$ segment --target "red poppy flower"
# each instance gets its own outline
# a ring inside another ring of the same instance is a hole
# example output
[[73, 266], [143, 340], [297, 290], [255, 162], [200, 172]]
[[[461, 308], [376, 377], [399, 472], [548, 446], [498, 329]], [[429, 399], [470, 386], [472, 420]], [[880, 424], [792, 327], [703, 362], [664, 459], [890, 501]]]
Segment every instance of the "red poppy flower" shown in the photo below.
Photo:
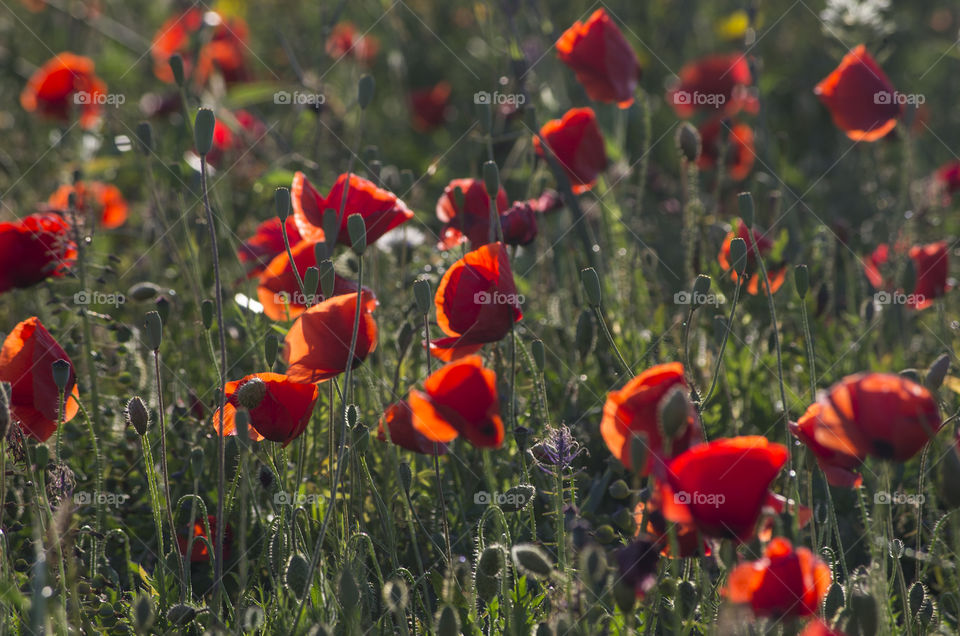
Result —
[[52, 364], [58, 360], [66, 360], [70, 365], [69, 378], [65, 390], [64, 422], [70, 421], [79, 410], [75, 371], [68, 355], [36, 317], [31, 317], [15, 326], [4, 342], [0, 355], [0, 381], [10, 382], [12, 386], [10, 405], [11, 414], [18, 420], [23, 431], [31, 437], [39, 441], [46, 441], [56, 429], [60, 405], [60, 394], [52, 374]]
[[890, 255], [890, 250], [888, 244], [880, 244], [868, 257], [864, 258], [862, 262], [865, 274], [871, 284], [875, 288], [880, 289], [884, 288], [886, 284], [881, 269], [888, 263]]
[[249, 75], [245, 60], [245, 53], [248, 31], [246, 23], [239, 17], [225, 17], [213, 11], [204, 12], [201, 8], [194, 7], [167, 20], [160, 28], [154, 37], [151, 48], [154, 65], [154, 72], [158, 79], [171, 84], [175, 80], [169, 65], [169, 57], [178, 52], [183, 58], [185, 75], [190, 77], [193, 68], [192, 61], [193, 40], [197, 40], [201, 29], [206, 25], [213, 27], [213, 35], [200, 47], [199, 60], [194, 78], [198, 85], [204, 84], [214, 69], [219, 70], [226, 82], [245, 81]]
[[337, 243], [350, 246], [347, 222], [348, 215], [360, 214], [365, 220], [367, 245], [371, 244], [392, 229], [413, 218], [414, 214], [404, 203], [391, 192], [378, 188], [374, 183], [355, 174], [350, 174], [346, 204], [342, 202], [344, 186], [347, 182], [347, 174], [340, 175], [326, 198], [322, 197], [302, 172], [296, 172], [290, 190], [295, 219], [302, 238], [313, 242], [324, 241], [322, 225], [325, 209], [332, 209], [338, 212], [343, 211]]
[[[754, 140], [753, 130], [746, 124], [732, 123], [728, 126], [722, 118], [717, 117], [709, 120], [699, 128], [701, 139], [701, 152], [697, 164], [702, 170], [711, 169], [717, 165], [722, 145], [725, 146], [726, 155], [725, 165], [730, 178], [736, 181], [741, 181], [749, 175], [755, 161]], [[721, 131], [724, 140], [721, 145]]]
[[107, 89], [106, 84], [94, 74], [95, 66], [91, 59], [68, 52], [63, 52], [46, 62], [31, 76], [20, 96], [21, 105], [27, 112], [36, 112], [44, 116], [61, 121], [67, 122], [75, 109], [79, 114], [79, 123], [82, 128], [89, 129], [96, 125], [100, 118]]
[[[746, 289], [750, 295], [758, 295], [761, 291], [766, 294], [766, 285], [761, 285], [759, 264], [757, 264], [756, 255], [748, 229], [742, 220], [738, 220], [737, 233], [731, 232], [725, 237], [718, 256], [718, 261], [722, 268], [731, 270], [731, 279], [736, 282], [739, 280], [738, 274], [732, 270], [732, 264], [730, 260], [730, 245], [733, 239], [739, 237], [745, 241], [747, 248], [747, 265], [744, 273], [748, 280]], [[770, 263], [768, 260], [765, 264], [771, 291], [775, 294], [785, 281], [787, 267], [783, 264]], [[766, 237], [759, 228], [753, 227], [753, 235], [761, 256], [766, 258], [773, 247], [773, 241]]]
[[729, 116], [743, 110], [753, 113], [758, 111], [758, 102], [755, 96], [751, 94], [752, 75], [746, 57], [738, 53], [706, 56], [681, 68], [679, 75], [679, 82], [667, 91], [667, 100], [673, 107], [678, 117], [687, 118], [691, 116], [697, 111], [719, 111]]
[[414, 128], [421, 132], [428, 132], [442, 125], [446, 118], [446, 112], [449, 106], [452, 87], [448, 82], [442, 81], [431, 87], [411, 91], [410, 100], [412, 121]]
[[357, 367], [377, 346], [377, 327], [371, 312], [376, 303], [371, 292], [363, 292], [360, 307], [361, 312], [353, 360], [349, 359], [357, 306], [357, 294], [346, 294], [332, 297], [304, 311], [289, 330], [285, 338], [285, 355], [288, 363], [287, 376], [294, 381], [315, 383], [335, 376], [343, 372], [350, 366]]
[[[177, 541], [180, 555], [186, 555], [190, 537], [186, 535], [191, 531], [194, 538], [190, 554], [190, 562], [209, 562], [212, 557], [206, 543], [200, 538], [207, 538], [212, 546], [216, 545], [217, 523], [216, 517], [210, 514], [207, 518], [211, 536], [207, 537], [205, 524], [202, 517], [197, 519], [190, 530], [183, 532], [178, 532]], [[233, 537], [232, 527], [228, 522], [224, 529], [223, 559], [229, 559]]]
[[498, 341], [510, 332], [513, 323], [522, 319], [519, 299], [504, 245], [498, 242], [485, 245], [466, 254], [446, 271], [435, 293], [435, 302], [438, 326], [449, 336], [430, 342], [430, 352], [436, 357], [448, 361], [476, 352], [486, 343]]
[[805, 528], [813, 518], [813, 510], [809, 507], [796, 502], [776, 493], [768, 493], [767, 499], [761, 511], [761, 520], [756, 537], [762, 542], [767, 542], [772, 539], [775, 526], [774, 518], [785, 513], [796, 520], [799, 528]]
[[799, 636], [846, 636], [842, 631], [832, 629], [827, 625], [818, 619], [814, 619], [809, 622]]
[[832, 386], [818, 401], [821, 407], [804, 433], [824, 449], [818, 455], [827, 451], [859, 458], [870, 456], [902, 462], [916, 455], [936, 434], [942, 425], [937, 403], [926, 388], [897, 374], [867, 373], [849, 376]]
[[936, 172], [934, 176], [935, 182], [949, 195], [956, 193], [960, 188], [960, 160], [947, 163], [940, 167]]
[[[251, 380], [258, 379], [263, 382], [264, 390], [262, 398], [257, 406], [249, 409], [249, 435], [252, 440], [259, 441], [265, 439], [281, 443], [286, 446], [304, 431], [312, 414], [319, 392], [317, 384], [296, 382], [281, 374], [267, 372], [249, 375], [237, 381], [228, 382], [225, 387], [225, 403], [222, 429], [225, 435], [236, 435], [236, 410], [242, 407], [239, 397], [240, 389]], [[218, 408], [213, 417], [214, 430], [220, 430], [220, 413]]]
[[128, 218], [128, 205], [120, 190], [115, 185], [103, 183], [98, 181], [86, 182], [80, 181], [72, 185], [66, 184], [60, 186], [49, 198], [47, 203], [52, 208], [63, 213], [69, 209], [69, 195], [75, 191], [75, 203], [78, 214], [82, 217], [88, 214], [94, 214], [98, 216], [100, 224], [103, 228], [112, 229], [122, 226]]
[[666, 519], [680, 523], [694, 523], [703, 535], [745, 541], [752, 537], [763, 508], [769, 497], [769, 487], [787, 459], [787, 448], [759, 436], [742, 436], [733, 438], [719, 439], [706, 444], [695, 446], [673, 459], [667, 467], [666, 478], [660, 482], [663, 513]]
[[892, 84], [862, 43], [847, 54], [836, 69], [815, 87], [814, 92], [829, 110], [836, 126], [845, 132], [849, 138], [855, 141], [874, 141], [885, 136], [894, 128], [901, 109], [895, 98], [897, 94]]
[[921, 310], [932, 306], [934, 299], [944, 295], [948, 288], [947, 280], [948, 270], [948, 245], [946, 241], [939, 241], [934, 243], [912, 247], [908, 253], [913, 262], [916, 275], [916, 281], [913, 296], [915, 301], [914, 308]]
[[407, 399], [413, 414], [413, 425], [417, 431], [431, 441], [447, 443], [462, 434], [472, 445], [483, 448], [498, 448], [502, 445], [505, 433], [499, 410], [499, 401], [496, 389], [496, 375], [494, 371], [484, 368], [481, 357], [473, 355], [449, 363], [429, 376], [424, 384], [424, 392], [412, 390]]
[[657, 584], [658, 561], [660, 556], [659, 545], [645, 538], [641, 538], [632, 542], [617, 551], [616, 555], [619, 573], [618, 582], [628, 586], [633, 589], [636, 598], [641, 599]]
[[[631, 380], [622, 389], [608, 393], [600, 426], [600, 432], [612, 454], [619, 459], [628, 470], [636, 470], [642, 475], [650, 474], [659, 464], [684, 451], [701, 439], [696, 411], [691, 403], [686, 427], [668, 445], [659, 422], [660, 402], [673, 387], [677, 386], [687, 389], [682, 363], [675, 362], [653, 366]], [[649, 451], [646, 466], [632, 467], [631, 440], [632, 436], [642, 436]]]
[[66, 273], [77, 256], [75, 243], [70, 239], [69, 225], [60, 215], [53, 213], [40, 213], [27, 216], [18, 222], [0, 223], [0, 293], [15, 288], [25, 288], [35, 285], [50, 276], [59, 277]]
[[590, 190], [601, 172], [607, 168], [607, 157], [605, 152], [604, 141], [593, 110], [589, 108], [577, 108], [569, 110], [561, 119], [548, 121], [540, 130], [540, 136], [534, 138], [534, 146], [539, 156], [545, 156], [540, 140], [541, 136], [566, 173], [571, 182], [573, 192], [578, 194]]
[[288, 216], [284, 224], [279, 217], [274, 217], [259, 224], [253, 236], [243, 242], [237, 251], [238, 260], [247, 266], [247, 277], [251, 278], [261, 273], [274, 258], [285, 251], [285, 246], [282, 229], [284, 225], [291, 247], [298, 245], [301, 239], [293, 216]]
[[232, 118], [236, 120], [236, 125], [232, 128], [233, 122], [229, 125], [221, 118], [217, 118], [215, 122], [212, 146], [206, 157], [207, 162], [217, 167], [226, 154], [241, 155], [251, 148], [269, 132], [266, 125], [257, 117], [245, 110], [240, 109], [228, 114]]
[[709, 545], [701, 539], [696, 526], [692, 523], [671, 523], [663, 516], [659, 500], [659, 490], [654, 490], [649, 501], [638, 503], [634, 510], [634, 518], [637, 526], [636, 535], [649, 537], [659, 547], [661, 556], [673, 558], [670, 533], [670, 526], [673, 526], [677, 552], [676, 556], [682, 558], [698, 556], [702, 553], [708, 556], [712, 553]]
[[326, 42], [325, 48], [328, 55], [338, 59], [344, 56], [350, 56], [362, 63], [369, 64], [376, 55], [379, 49], [379, 42], [377, 38], [368, 34], [358, 35], [356, 29], [352, 23], [344, 22], [334, 26]]
[[790, 422], [790, 429], [792, 434], [808, 447], [813, 454], [819, 466], [823, 470], [829, 484], [834, 486], [847, 488], [858, 487], [862, 484], [862, 477], [853, 471], [862, 463], [866, 455], [859, 452], [854, 454], [826, 447], [816, 441], [816, 429], [827, 426], [819, 421], [824, 417], [832, 418], [837, 416], [833, 409], [818, 402], [811, 405], [800, 419], [796, 422]]
[[[260, 275], [257, 291], [258, 299], [264, 308], [264, 313], [273, 320], [281, 321], [290, 320], [299, 316], [307, 307], [307, 299], [303, 295], [285, 249], [277, 255]], [[309, 267], [316, 266], [315, 244], [308, 241], [302, 241], [290, 249], [301, 280]], [[333, 296], [356, 293], [358, 284], [335, 274]], [[367, 298], [371, 312], [377, 304], [372, 292]], [[318, 298], [312, 299], [314, 304], [322, 299], [318, 293]]]
[[[472, 247], [476, 248], [489, 243], [491, 213], [490, 208], [490, 199], [482, 180], [466, 178], [452, 180], [446, 187], [436, 206], [436, 214], [439, 220], [445, 223], [438, 247], [443, 250], [449, 249], [469, 240]], [[501, 214], [509, 207], [506, 191], [501, 187], [496, 198], [497, 214]], [[457, 203], [457, 188], [463, 193], [463, 210]]]
[[557, 40], [556, 46], [559, 59], [573, 70], [591, 100], [602, 102], [617, 102], [622, 109], [631, 106], [641, 71], [635, 53], [617, 26], [602, 8], [595, 11], [585, 23], [577, 21]]
[[[395, 444], [409, 450], [423, 454], [445, 454], [447, 450], [447, 444], [432, 441], [416, 429], [413, 422], [413, 413], [408, 401], [399, 401], [389, 406], [379, 422], [377, 437], [381, 441], [391, 441]], [[389, 440], [387, 435], [389, 431]]]
[[779, 618], [795, 616], [809, 616], [817, 613], [831, 583], [830, 568], [811, 551], [804, 547], [794, 549], [791, 543], [786, 539], [779, 537], [772, 540], [765, 550], [764, 559], [739, 565], [730, 573], [724, 595], [735, 603], [750, 604], [755, 614]]
[[499, 217], [505, 244], [510, 245], [529, 245], [536, 237], [538, 230], [535, 210], [529, 202], [515, 202], [507, 211]]

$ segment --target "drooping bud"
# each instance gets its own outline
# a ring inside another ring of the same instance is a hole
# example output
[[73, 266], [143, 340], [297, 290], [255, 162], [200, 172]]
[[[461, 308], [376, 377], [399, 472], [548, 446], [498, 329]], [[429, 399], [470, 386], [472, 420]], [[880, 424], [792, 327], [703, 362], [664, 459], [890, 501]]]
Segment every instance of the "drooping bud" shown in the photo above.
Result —
[[200, 108], [197, 113], [195, 120], [194, 134], [196, 151], [202, 156], [208, 154], [212, 148], [214, 131], [216, 119], [212, 110], [208, 108]]
[[553, 564], [546, 552], [537, 545], [528, 543], [514, 545], [511, 550], [511, 555], [515, 565], [524, 571], [538, 578], [544, 578], [549, 576], [553, 571]]
[[125, 412], [127, 423], [135, 429], [138, 434], [142, 436], [146, 434], [149, 426], [149, 415], [144, 401], [140, 397], [136, 396], [128, 401]]
[[608, 489], [609, 496], [619, 500], [627, 498], [630, 494], [630, 489], [628, 484], [622, 479], [618, 479], [612, 483]]
[[262, 379], [255, 377], [243, 383], [239, 388], [237, 392], [238, 403], [245, 409], [252, 410], [256, 408], [260, 405], [266, 394], [266, 385]]
[[348, 614], [352, 613], [360, 607], [361, 597], [360, 589], [350, 569], [344, 569], [341, 575], [339, 583], [339, 599], [344, 611]]
[[928, 370], [924, 380], [924, 386], [931, 391], [935, 391], [941, 387], [950, 367], [950, 359], [949, 354], [945, 353], [939, 356], [931, 365]]
[[182, 56], [178, 53], [174, 53], [169, 59], [168, 62], [175, 81], [178, 87], [183, 88], [185, 79], [184, 66]]

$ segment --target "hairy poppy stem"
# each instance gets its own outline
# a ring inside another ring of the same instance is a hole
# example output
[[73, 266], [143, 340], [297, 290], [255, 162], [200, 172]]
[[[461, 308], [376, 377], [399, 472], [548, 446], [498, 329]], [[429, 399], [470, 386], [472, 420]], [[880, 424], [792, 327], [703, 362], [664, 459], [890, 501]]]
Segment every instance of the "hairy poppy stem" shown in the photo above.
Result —
[[[161, 466], [164, 490], [164, 497], [166, 504], [166, 511], [170, 528], [172, 543], [176, 544], [176, 529], [169, 480], [166, 444], [164, 407], [162, 393], [162, 385], [161, 381], [159, 351], [154, 349], [153, 353], [157, 395], [157, 403], [161, 445]], [[188, 556], [183, 554], [182, 558], [177, 559], [180, 578], [180, 601], [185, 602], [185, 560]], [[165, 555], [161, 554], [161, 558], [165, 558]]]
[[625, 360], [615, 342], [611, 333], [608, 328], [601, 309], [599, 305], [595, 305], [593, 308], [597, 319], [601, 327], [605, 337], [610, 346], [613, 350], [620, 364], [627, 376], [633, 375], [633, 373], [629, 365]]
[[740, 275], [737, 280], [729, 316], [715, 364], [711, 385], [707, 393], [700, 402], [699, 409], [701, 414], [708, 404], [716, 387], [727, 342], [731, 331], [736, 309], [739, 299], [744, 277]]

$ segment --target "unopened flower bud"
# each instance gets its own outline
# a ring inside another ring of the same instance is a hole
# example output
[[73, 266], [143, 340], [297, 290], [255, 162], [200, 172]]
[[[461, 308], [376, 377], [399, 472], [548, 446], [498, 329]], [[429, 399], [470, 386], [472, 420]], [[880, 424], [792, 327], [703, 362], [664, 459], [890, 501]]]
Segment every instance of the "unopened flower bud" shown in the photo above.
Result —
[[214, 131], [216, 119], [212, 110], [208, 108], [200, 108], [197, 113], [195, 120], [194, 134], [196, 151], [202, 156], [208, 154], [212, 148]]
[[677, 144], [684, 157], [688, 162], [692, 163], [697, 161], [701, 152], [701, 138], [700, 134], [694, 126], [688, 122], [684, 122], [677, 131], [676, 138]]
[[140, 397], [136, 396], [128, 401], [125, 412], [127, 423], [135, 429], [138, 434], [142, 436], [146, 434], [149, 424], [149, 415], [144, 401]]
[[588, 304], [592, 307], [596, 307], [600, 305], [602, 296], [601, 291], [601, 287], [598, 275], [594, 268], [590, 267], [581, 270], [580, 275], [582, 284]]
[[366, 248], [367, 243], [365, 222], [363, 218], [360, 214], [351, 214], [347, 219], [348, 234], [351, 242], [351, 248], [354, 253], [359, 256], [363, 254]]
[[432, 292], [430, 283], [427, 279], [419, 278], [414, 283], [414, 293], [415, 299], [419, 313], [425, 315], [429, 313], [432, 302]]

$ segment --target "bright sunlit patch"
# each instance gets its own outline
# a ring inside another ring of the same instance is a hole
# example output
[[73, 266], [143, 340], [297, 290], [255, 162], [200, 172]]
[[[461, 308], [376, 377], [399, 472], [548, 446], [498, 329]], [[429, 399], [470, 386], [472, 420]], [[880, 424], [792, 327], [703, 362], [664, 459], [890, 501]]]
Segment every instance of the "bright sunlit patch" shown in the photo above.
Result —
[[244, 294], [238, 292], [234, 297], [235, 302], [241, 307], [258, 314], [263, 313], [264, 309], [263, 305], [259, 302], [250, 298]]
[[126, 135], [117, 135], [114, 139], [114, 143], [116, 148], [121, 152], [129, 152], [132, 148], [132, 143], [130, 138]]

